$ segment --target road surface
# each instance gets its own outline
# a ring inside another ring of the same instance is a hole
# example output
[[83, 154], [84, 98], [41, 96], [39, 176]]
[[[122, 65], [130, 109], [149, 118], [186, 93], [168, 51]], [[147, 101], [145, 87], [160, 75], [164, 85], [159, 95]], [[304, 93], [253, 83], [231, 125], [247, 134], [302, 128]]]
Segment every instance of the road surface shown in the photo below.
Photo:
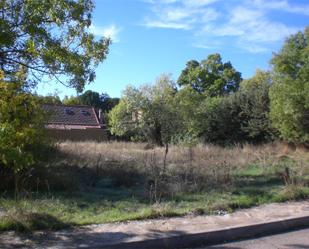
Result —
[[254, 239], [241, 241], [218, 245], [214, 246], [204, 247], [197, 248], [200, 249], [309, 249], [309, 229], [302, 229], [304, 230], [299, 230], [281, 234]]

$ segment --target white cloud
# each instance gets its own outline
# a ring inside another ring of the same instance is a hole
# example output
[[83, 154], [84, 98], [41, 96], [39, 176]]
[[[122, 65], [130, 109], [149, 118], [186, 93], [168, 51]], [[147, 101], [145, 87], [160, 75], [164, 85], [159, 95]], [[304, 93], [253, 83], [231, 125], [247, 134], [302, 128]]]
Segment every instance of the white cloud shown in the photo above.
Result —
[[146, 2], [154, 4], [171, 4], [178, 3], [189, 6], [203, 6], [211, 4], [215, 2], [220, 1], [221, 0], [143, 0]]
[[220, 36], [236, 36], [241, 38], [241, 39], [253, 42], [274, 42], [279, 41], [283, 39], [287, 36], [297, 31], [297, 28], [287, 26], [282, 23], [276, 22], [271, 21], [267, 19], [265, 15], [262, 11], [249, 9], [242, 7], [236, 7], [232, 12], [230, 18], [227, 22], [220, 26], [213, 27], [207, 30], [214, 34]]
[[254, 5], [258, 8], [262, 9], [275, 10], [283, 11], [293, 13], [307, 15], [309, 15], [309, 4], [303, 5], [294, 5], [290, 4], [287, 0], [253, 0], [252, 3]]
[[109, 38], [115, 43], [119, 42], [118, 33], [119, 35], [120, 29], [120, 28], [113, 24], [110, 24], [112, 25], [101, 27], [102, 26], [91, 25], [90, 27], [90, 31], [94, 34], [98, 36], [102, 36], [108, 38]]
[[157, 20], [152, 20], [148, 19], [148, 20], [146, 19], [144, 23], [144, 24], [146, 27], [155, 28], [163, 28], [174, 29], [178, 29], [189, 30], [191, 28], [189, 24], [187, 23], [169, 22]]
[[244, 43], [240, 42], [238, 45], [248, 52], [253, 53], [262, 53], [271, 51], [267, 48], [268, 47], [257, 45], [259, 44], [249, 43]]
[[152, 9], [152, 15], [148, 16], [144, 19], [143, 25], [147, 27], [158, 28], [163, 28], [182, 29], [186, 30], [194, 28], [195, 24], [200, 22], [211, 21], [217, 19], [218, 13], [213, 9], [207, 6], [219, 0], [160, 0], [158, 1], [151, 1]]
[[[222, 46], [229, 40], [228, 46], [230, 46], [254, 53], [260, 53], [268, 51], [271, 47], [302, 28], [287, 24], [283, 21], [274, 20], [272, 17], [272, 11], [295, 13], [302, 15], [309, 15], [309, 5], [298, 5], [290, 3], [286, 0], [240, 0], [236, 1], [208, 0], [147, 0], [152, 2], [150, 4], [152, 10], [151, 15], [146, 17], [143, 24], [147, 27], [181, 29], [186, 30], [191, 32], [192, 44], [195, 47], [210, 49]], [[213, 5], [214, 2], [223, 1], [218, 5]], [[216, 41], [215, 45], [213, 41]]]
[[293, 33], [297, 32], [298, 28], [288, 26], [282, 23], [270, 21], [262, 10], [258, 10], [250, 8], [242, 7], [237, 7], [231, 10], [230, 16], [228, 20], [222, 24], [217, 25], [207, 26], [204, 29], [204, 33], [211, 34], [218, 37], [237, 37], [237, 42], [241, 48], [254, 53], [267, 51], [267, 47], [269, 44], [281, 41], [286, 37]]
[[219, 49], [222, 45], [223, 44], [219, 41], [215, 40], [216, 41], [202, 41], [194, 42], [192, 45], [193, 47], [198, 48], [210, 50], [214, 50]]
[[204, 24], [206, 23], [206, 24], [216, 20], [220, 17], [220, 13], [214, 9], [210, 8], [209, 8], [202, 10], [201, 16], [199, 20], [200, 22]]
[[194, 6], [199, 7], [211, 4], [220, 1], [218, 0], [184, 0], [182, 1], [184, 5], [190, 6]]

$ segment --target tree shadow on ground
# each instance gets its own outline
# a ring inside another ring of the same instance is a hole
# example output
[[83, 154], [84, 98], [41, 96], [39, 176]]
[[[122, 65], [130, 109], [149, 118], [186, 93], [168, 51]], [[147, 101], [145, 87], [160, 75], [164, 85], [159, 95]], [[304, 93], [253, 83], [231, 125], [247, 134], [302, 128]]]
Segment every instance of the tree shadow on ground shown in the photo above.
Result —
[[[29, 249], [36, 248], [46, 248], [53, 247], [61, 249], [86, 248], [110, 248], [114, 245], [124, 242], [130, 241], [132, 243], [127, 244], [128, 248], [134, 248], [136, 244], [134, 243], [139, 243], [139, 239], [150, 241], [156, 241], [155, 244], [162, 244], [163, 248], [169, 248], [165, 242], [166, 237], [185, 235], [185, 232], [176, 230], [168, 231], [150, 230], [140, 238], [138, 238], [136, 233], [114, 232], [92, 232], [86, 228], [84, 229], [72, 229], [55, 232], [38, 232], [31, 234], [17, 233], [9, 232], [11, 233], [0, 234], [0, 248], [6, 249], [9, 248], [25, 248]], [[137, 238], [137, 242], [133, 240]]]
[[31, 233], [31, 231], [38, 230], [57, 230], [66, 228], [70, 228], [70, 224], [65, 223], [61, 221], [57, 218], [49, 214], [43, 213], [36, 213], [32, 212], [18, 211], [20, 212], [15, 212], [7, 214], [3, 218], [7, 220], [7, 230], [14, 230], [18, 232]]

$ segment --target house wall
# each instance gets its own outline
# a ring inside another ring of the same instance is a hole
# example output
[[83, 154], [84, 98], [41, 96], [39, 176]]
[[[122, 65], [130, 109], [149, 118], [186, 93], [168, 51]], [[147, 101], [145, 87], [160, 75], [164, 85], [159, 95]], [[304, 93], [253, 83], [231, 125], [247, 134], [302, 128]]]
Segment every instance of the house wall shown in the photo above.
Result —
[[91, 128], [93, 129], [79, 129], [63, 130], [51, 129], [47, 129], [47, 135], [52, 139], [59, 141], [67, 140], [74, 141], [89, 141], [89, 140], [93, 141], [97, 141], [99, 142], [108, 140], [108, 135], [105, 129], [97, 129]]

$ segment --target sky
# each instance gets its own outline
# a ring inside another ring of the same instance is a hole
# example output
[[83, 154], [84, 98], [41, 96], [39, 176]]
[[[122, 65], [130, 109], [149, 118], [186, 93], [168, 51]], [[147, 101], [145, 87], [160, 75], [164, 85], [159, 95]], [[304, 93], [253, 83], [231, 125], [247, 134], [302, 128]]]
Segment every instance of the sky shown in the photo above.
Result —
[[[112, 97], [120, 97], [123, 89], [128, 85], [138, 86], [144, 84], [153, 83], [162, 73], [169, 74], [176, 81], [187, 61], [194, 59], [199, 61], [207, 58], [209, 54], [220, 53], [224, 62], [229, 61], [241, 73], [243, 78], [250, 78], [258, 68], [264, 70], [270, 69], [269, 61], [273, 53], [279, 51], [288, 36], [304, 29], [309, 23], [309, 0], [95, 0], [95, 8], [90, 31], [98, 37], [110, 37], [113, 41], [106, 59], [96, 68], [96, 78], [94, 82], [86, 86], [85, 90], [90, 90], [108, 94]], [[52, 82], [39, 84], [37, 90], [39, 94], [46, 95], [56, 93], [62, 97], [66, 95], [76, 95], [76, 91]]]

